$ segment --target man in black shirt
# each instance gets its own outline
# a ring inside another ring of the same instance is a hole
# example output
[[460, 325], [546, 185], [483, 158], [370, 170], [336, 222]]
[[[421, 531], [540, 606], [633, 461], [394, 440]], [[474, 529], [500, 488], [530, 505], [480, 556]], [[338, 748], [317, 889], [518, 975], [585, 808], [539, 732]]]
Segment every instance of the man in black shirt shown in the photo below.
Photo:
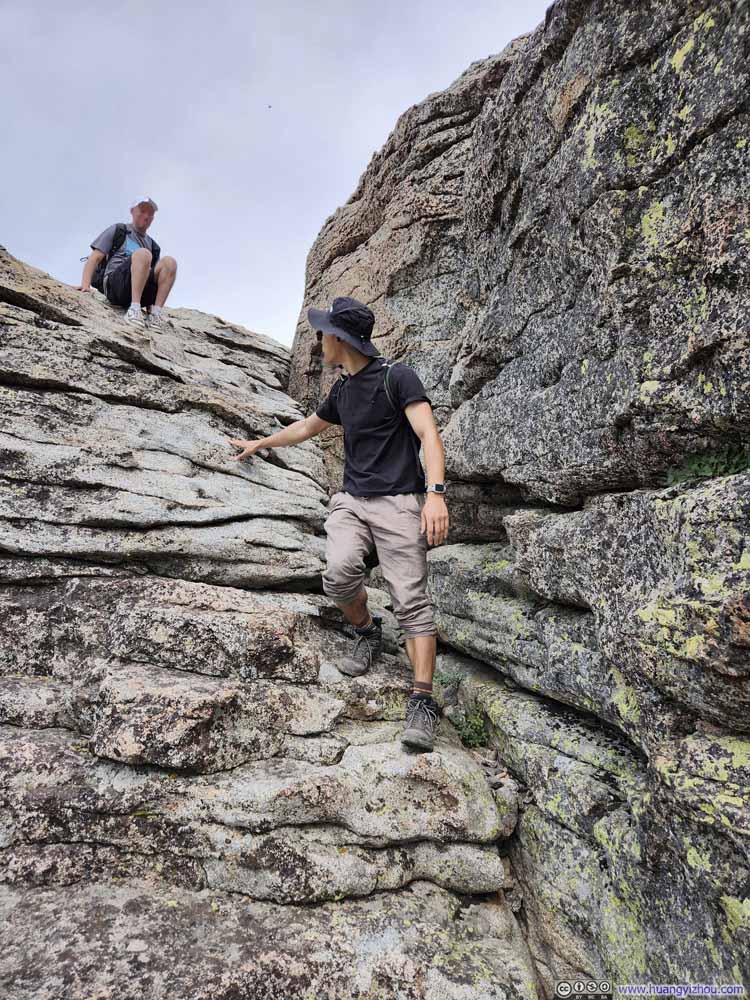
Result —
[[[439, 711], [431, 695], [437, 642], [432, 603], [427, 591], [427, 547], [445, 542], [450, 524], [444, 494], [444, 451], [428, 397], [416, 372], [405, 364], [388, 365], [370, 341], [375, 317], [369, 308], [353, 298], [335, 298], [331, 310], [308, 309], [309, 324], [319, 333], [325, 363], [346, 368], [315, 413], [260, 441], [230, 440], [242, 451], [234, 458], [239, 461], [265, 447], [286, 446], [304, 441], [336, 423], [344, 427], [345, 466], [342, 490], [332, 496], [325, 525], [327, 541], [323, 590], [340, 608], [358, 637], [352, 654], [341, 662], [339, 669], [352, 676], [363, 674], [382, 653], [382, 619], [369, 613], [364, 585], [366, 559], [376, 551], [414, 670], [414, 685], [407, 709], [407, 724], [401, 738], [404, 745], [423, 750], [432, 750]], [[424, 449], [427, 483], [419, 458], [420, 444]]]

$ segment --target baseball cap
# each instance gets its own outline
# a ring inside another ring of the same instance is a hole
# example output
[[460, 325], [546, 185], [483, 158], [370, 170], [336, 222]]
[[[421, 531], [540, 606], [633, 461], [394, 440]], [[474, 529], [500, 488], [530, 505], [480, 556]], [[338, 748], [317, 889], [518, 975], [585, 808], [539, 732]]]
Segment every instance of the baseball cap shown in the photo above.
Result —
[[143, 203], [147, 203], [151, 205], [155, 212], [159, 209], [157, 205], [150, 196], [144, 196], [139, 198], [132, 202], [130, 206], [130, 211]]

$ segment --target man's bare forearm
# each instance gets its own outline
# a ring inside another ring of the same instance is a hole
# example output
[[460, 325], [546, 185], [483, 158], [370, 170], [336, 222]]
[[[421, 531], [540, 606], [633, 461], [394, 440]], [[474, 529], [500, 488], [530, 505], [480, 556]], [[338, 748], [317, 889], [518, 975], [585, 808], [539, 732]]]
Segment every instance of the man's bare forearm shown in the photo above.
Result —
[[440, 483], [445, 482], [445, 456], [443, 444], [438, 430], [424, 435], [422, 442], [427, 484]]
[[293, 423], [284, 429], [256, 442], [258, 447], [281, 447], [290, 446], [306, 440], [310, 435], [304, 418]]
[[86, 289], [90, 287], [93, 276], [99, 261], [102, 260], [104, 255], [100, 255], [92, 252], [87, 259], [83, 269], [81, 283], [81, 287]]

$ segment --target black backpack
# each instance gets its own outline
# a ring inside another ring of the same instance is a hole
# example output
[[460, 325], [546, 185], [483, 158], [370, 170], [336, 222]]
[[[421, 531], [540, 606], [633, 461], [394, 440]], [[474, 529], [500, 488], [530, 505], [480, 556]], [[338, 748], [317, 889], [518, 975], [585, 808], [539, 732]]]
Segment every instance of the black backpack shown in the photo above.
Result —
[[[115, 228], [111, 250], [98, 265], [91, 280], [91, 285], [103, 294], [104, 290], [103, 284], [106, 267], [112, 257], [122, 246], [125, 241], [127, 233], [127, 224], [122, 223], [118, 223]], [[151, 266], [154, 267], [158, 261], [160, 256], [160, 246], [150, 237], [152, 245], [152, 262]], [[83, 261], [89, 258], [80, 258]]]

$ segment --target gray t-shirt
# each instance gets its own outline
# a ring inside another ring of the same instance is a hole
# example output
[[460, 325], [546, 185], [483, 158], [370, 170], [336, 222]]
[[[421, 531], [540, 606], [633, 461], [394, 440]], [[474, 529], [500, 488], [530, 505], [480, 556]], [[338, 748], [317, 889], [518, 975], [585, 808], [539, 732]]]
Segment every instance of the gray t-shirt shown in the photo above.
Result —
[[[105, 271], [105, 277], [124, 262], [128, 260], [134, 251], [140, 248], [144, 248], [153, 251], [153, 242], [147, 234], [138, 233], [131, 224], [127, 224], [125, 240], [119, 249], [108, 262]], [[108, 254], [112, 248], [117, 223], [113, 224], [102, 232], [99, 237], [90, 244], [92, 248]]]

